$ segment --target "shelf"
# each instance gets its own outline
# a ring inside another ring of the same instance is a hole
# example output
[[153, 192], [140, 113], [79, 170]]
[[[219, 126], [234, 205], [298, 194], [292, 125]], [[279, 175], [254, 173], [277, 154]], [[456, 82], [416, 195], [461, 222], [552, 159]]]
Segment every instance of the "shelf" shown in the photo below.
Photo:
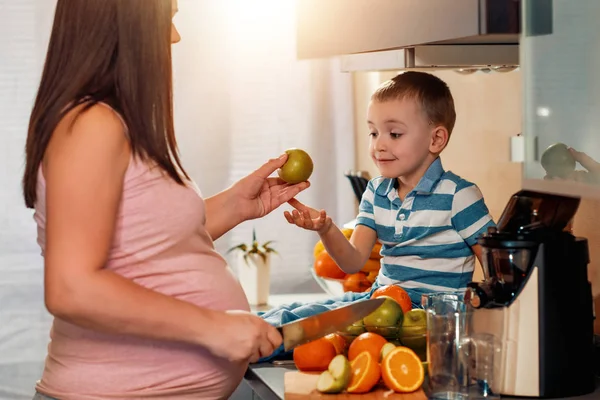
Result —
[[594, 185], [572, 181], [567, 181], [536, 179], [524, 179], [522, 185], [524, 189], [560, 195], [575, 197], [600, 199], [600, 185]]

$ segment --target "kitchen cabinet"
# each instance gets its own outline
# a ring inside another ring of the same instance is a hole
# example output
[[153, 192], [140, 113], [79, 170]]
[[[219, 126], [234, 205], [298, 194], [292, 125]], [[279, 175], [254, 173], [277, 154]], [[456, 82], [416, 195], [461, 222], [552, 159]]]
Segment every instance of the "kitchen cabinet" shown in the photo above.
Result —
[[297, 53], [299, 59], [328, 57], [337, 55], [379, 51], [427, 44], [517, 44], [520, 30], [520, 0], [359, 0], [297, 0]]
[[[598, 20], [600, 16], [600, 0], [579, 0], [572, 2], [561, 0], [528, 0], [523, 7], [523, 34], [520, 44], [520, 57], [523, 76], [524, 115], [523, 126], [525, 141], [524, 188], [566, 195], [600, 198], [600, 163], [596, 167], [596, 173], [587, 175], [587, 182], [576, 182], [572, 176], [565, 179], [551, 180], [544, 179], [546, 172], [541, 163], [542, 154], [547, 147], [555, 143], [563, 143], [585, 153], [600, 162], [600, 80], [598, 76], [600, 69], [600, 46]], [[581, 165], [577, 165], [577, 169], [583, 169]]]

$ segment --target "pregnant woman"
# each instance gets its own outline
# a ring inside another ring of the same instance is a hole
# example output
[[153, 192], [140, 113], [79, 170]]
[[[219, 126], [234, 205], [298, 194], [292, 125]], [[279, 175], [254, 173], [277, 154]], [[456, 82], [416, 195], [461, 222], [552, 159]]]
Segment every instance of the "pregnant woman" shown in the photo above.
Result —
[[204, 200], [179, 161], [173, 126], [171, 60], [171, 45], [180, 39], [171, 21], [178, 8], [176, 0], [58, 0], [45, 66], [30, 121], [23, 183], [26, 206], [34, 209], [45, 270], [45, 304], [54, 317], [44, 372], [36, 387], [36, 399], [83, 400], [125, 399], [227, 399], [239, 384], [248, 363], [271, 354], [283, 340], [274, 328], [251, 313], [242, 289], [213, 245], [213, 241], [241, 222], [266, 215], [308, 187], [308, 181], [291, 186], [268, 176], [285, 163], [286, 155], [270, 161], [222, 193]]

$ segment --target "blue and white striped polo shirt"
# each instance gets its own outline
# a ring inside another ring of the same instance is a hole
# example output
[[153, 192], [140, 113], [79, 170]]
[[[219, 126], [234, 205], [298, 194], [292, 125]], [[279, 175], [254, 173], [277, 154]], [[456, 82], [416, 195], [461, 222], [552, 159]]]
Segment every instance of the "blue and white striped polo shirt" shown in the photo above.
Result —
[[370, 181], [361, 201], [357, 223], [371, 228], [376, 231], [378, 239], [382, 244], [382, 265], [377, 281], [378, 285], [397, 284], [406, 290], [414, 303], [420, 304], [421, 294], [462, 289], [472, 280], [475, 258], [470, 246], [476, 243], [476, 238], [494, 224], [478, 187], [451, 172], [444, 171], [439, 156], [430, 166], [415, 188], [401, 201], [398, 195], [396, 179], [376, 178]]

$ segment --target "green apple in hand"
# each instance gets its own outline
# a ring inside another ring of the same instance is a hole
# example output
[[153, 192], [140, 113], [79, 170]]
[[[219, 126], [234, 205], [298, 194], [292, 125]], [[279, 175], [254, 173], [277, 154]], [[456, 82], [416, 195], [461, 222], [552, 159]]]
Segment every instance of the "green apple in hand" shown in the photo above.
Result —
[[294, 148], [284, 151], [288, 154], [288, 158], [286, 162], [277, 172], [280, 178], [286, 182], [292, 184], [296, 184], [302, 182], [307, 181], [313, 172], [313, 162], [310, 156], [303, 150]]

